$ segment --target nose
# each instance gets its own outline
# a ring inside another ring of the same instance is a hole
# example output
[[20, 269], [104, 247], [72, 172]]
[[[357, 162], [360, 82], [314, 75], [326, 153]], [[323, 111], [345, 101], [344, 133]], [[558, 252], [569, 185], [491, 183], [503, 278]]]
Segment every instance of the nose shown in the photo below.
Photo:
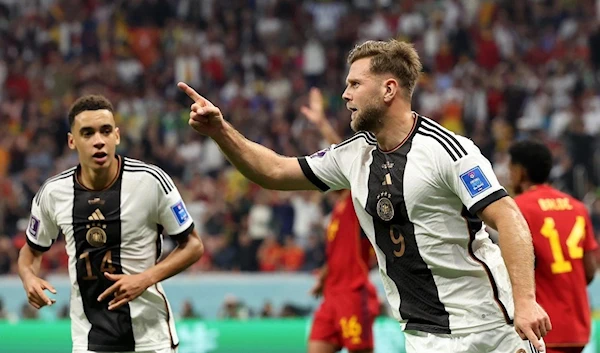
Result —
[[104, 147], [105, 143], [103, 136], [99, 133], [96, 133], [94, 136], [93, 144], [95, 148], [100, 148]]
[[349, 101], [351, 100], [351, 95], [348, 93], [348, 89], [346, 88], [343, 93], [342, 96], [343, 99], [348, 102]]

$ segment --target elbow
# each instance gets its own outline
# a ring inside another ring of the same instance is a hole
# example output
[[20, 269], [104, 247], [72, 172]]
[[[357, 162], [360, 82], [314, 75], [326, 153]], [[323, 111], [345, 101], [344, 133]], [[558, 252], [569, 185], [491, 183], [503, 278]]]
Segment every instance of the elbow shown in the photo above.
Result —
[[194, 239], [191, 248], [193, 256], [193, 259], [192, 257], [194, 263], [198, 261], [203, 256], [204, 252], [204, 246], [202, 241], [198, 234], [195, 231], [192, 239]]

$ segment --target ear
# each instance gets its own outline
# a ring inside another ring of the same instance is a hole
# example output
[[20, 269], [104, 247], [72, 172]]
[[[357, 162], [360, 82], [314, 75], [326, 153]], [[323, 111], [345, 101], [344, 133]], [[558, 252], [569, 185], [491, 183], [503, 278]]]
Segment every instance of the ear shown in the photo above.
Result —
[[392, 78], [388, 78], [384, 83], [385, 92], [383, 97], [385, 103], [390, 103], [397, 95], [401, 93], [401, 88], [399, 85], [397, 80]]
[[120, 131], [118, 127], [115, 127], [115, 131], [114, 131], [116, 139], [116, 145], [119, 145], [120, 143]]
[[74, 141], [74, 135], [70, 132], [68, 132], [68, 146], [71, 150], [75, 150], [76, 148]]

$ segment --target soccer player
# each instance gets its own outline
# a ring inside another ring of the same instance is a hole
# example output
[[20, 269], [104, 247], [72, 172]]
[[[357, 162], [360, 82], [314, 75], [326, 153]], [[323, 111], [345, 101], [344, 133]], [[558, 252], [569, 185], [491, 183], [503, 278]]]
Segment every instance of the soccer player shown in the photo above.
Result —
[[[323, 301], [315, 313], [308, 345], [308, 353], [334, 353], [344, 347], [351, 353], [373, 353], [373, 323], [379, 312], [379, 303], [376, 290], [369, 280], [369, 254], [370, 244], [364, 244], [361, 228], [353, 206], [350, 191], [340, 191], [326, 233], [326, 263], [320, 270], [317, 282], [311, 293], [317, 297], [323, 294]], [[336, 144], [342, 140], [327, 120], [324, 112], [322, 95], [317, 88], [313, 88], [309, 95], [309, 106], [301, 108], [302, 113], [315, 125], [330, 144]]]
[[515, 199], [529, 225], [532, 235], [536, 261], [535, 272], [536, 294], [537, 300], [548, 312], [554, 328], [545, 338], [548, 353], [580, 353], [589, 340], [591, 327], [591, 315], [586, 286], [593, 280], [596, 269], [594, 253], [598, 246], [595, 240], [591, 221], [587, 210], [583, 204], [572, 197], [555, 189], [548, 184], [549, 176], [552, 166], [552, 156], [550, 151], [544, 144], [533, 141], [521, 141], [510, 147], [510, 176], [515, 193], [520, 194]]
[[[44, 252], [48, 250], [60, 233], [64, 234], [69, 258], [69, 274], [71, 283], [70, 310], [73, 352], [147, 352], [160, 353], [175, 352], [178, 344], [173, 313], [159, 282], [182, 271], [199, 259], [203, 251], [203, 246], [179, 193], [171, 178], [161, 168], [115, 154], [120, 140], [119, 130], [115, 125], [112, 104], [103, 96], [87, 95], [75, 101], [68, 114], [71, 130], [68, 136], [68, 146], [79, 154], [79, 165], [48, 179], [37, 193], [32, 202], [30, 223], [26, 232], [27, 244], [19, 251], [18, 270], [30, 304], [38, 309], [55, 302], [44, 291], [56, 292], [51, 284], [38, 276], [40, 262]], [[157, 263], [161, 253], [162, 234], [167, 234], [179, 244], [165, 259]]]
[[[192, 100], [189, 124], [197, 131], [214, 139], [228, 159], [249, 179], [266, 188], [284, 190], [328, 190], [351, 189], [353, 204], [362, 228], [374, 246], [386, 295], [395, 317], [403, 324], [407, 353], [452, 352], [521, 352], [530, 350], [530, 344], [543, 350], [543, 337], [551, 327], [547, 314], [536, 302], [533, 265], [533, 247], [529, 229], [515, 202], [498, 182], [490, 164], [471, 140], [448, 131], [435, 122], [412, 111], [410, 100], [422, 67], [417, 53], [411, 44], [395, 40], [365, 42], [353, 48], [348, 57], [350, 67], [343, 96], [351, 113], [351, 127], [358, 133], [345, 141], [307, 157], [296, 158], [280, 156], [271, 150], [248, 140], [225, 121], [219, 109], [183, 82], [177, 84]], [[483, 222], [499, 231], [499, 247], [490, 240]]]

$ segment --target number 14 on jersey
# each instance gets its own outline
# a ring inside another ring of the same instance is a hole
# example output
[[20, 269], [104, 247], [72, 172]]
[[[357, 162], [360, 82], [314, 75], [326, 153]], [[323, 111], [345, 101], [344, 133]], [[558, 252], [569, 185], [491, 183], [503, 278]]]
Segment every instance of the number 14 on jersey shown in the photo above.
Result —
[[[545, 217], [543, 226], [540, 231], [543, 236], [549, 240], [552, 255], [554, 260], [550, 267], [553, 274], [567, 273], [572, 271], [572, 263], [565, 258], [560, 241], [560, 236], [556, 228], [556, 224], [554, 218], [550, 217]], [[568, 251], [568, 255], [570, 259], [579, 259], [583, 257], [583, 248], [579, 245], [585, 234], [585, 218], [577, 215], [576, 220], [568, 237], [566, 243]]]

